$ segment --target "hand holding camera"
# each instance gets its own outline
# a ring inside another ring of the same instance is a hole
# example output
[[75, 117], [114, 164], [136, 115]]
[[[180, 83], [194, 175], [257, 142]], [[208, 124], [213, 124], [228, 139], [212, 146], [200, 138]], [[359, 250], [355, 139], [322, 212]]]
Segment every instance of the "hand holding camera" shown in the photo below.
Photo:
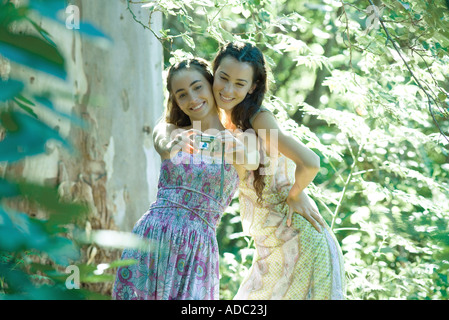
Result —
[[228, 163], [244, 163], [244, 158], [245, 148], [244, 144], [239, 137], [233, 134], [228, 130], [226, 130], [219, 132], [215, 135], [206, 134], [196, 129], [191, 129], [185, 130], [183, 129], [176, 132], [170, 144], [171, 154], [173, 156], [180, 151], [193, 154], [200, 153], [211, 157], [224, 159]]
[[195, 129], [187, 129], [189, 130], [181, 129], [176, 129], [172, 134], [172, 139], [170, 142], [168, 147], [170, 150], [171, 158], [177, 153], [181, 151], [187, 153], [199, 153], [195, 145], [195, 141], [193, 140], [194, 136], [200, 135], [203, 133]]
[[195, 141], [197, 146], [199, 150], [204, 151], [211, 152], [209, 153], [219, 152], [221, 149], [221, 142], [218, 136], [209, 135], [200, 133], [202, 134], [200, 134], [195, 136]]

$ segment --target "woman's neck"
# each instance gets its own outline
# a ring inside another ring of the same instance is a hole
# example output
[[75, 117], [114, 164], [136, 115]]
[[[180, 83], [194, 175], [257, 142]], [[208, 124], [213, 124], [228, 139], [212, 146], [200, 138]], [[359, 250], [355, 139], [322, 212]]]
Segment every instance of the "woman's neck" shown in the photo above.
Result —
[[192, 123], [192, 128], [199, 130], [203, 132], [207, 130], [214, 129], [216, 129], [220, 131], [225, 129], [222, 124], [218, 115], [219, 114], [213, 114], [215, 115], [208, 116], [200, 120], [193, 120]]

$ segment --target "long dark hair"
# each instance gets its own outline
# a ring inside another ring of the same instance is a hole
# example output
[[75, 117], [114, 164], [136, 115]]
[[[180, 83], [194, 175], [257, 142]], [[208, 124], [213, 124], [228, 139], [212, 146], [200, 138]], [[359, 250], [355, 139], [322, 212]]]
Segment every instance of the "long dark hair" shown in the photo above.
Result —
[[[247, 63], [251, 65], [253, 69], [253, 84], [255, 84], [255, 88], [253, 92], [247, 94], [244, 100], [234, 107], [231, 113], [231, 121], [240, 129], [244, 131], [252, 128], [250, 120], [260, 109], [265, 95], [268, 90], [268, 67], [263, 54], [260, 49], [250, 43], [246, 42], [235, 41], [227, 43], [220, 48], [213, 62], [213, 73], [215, 74], [223, 58], [227, 57], [231, 57], [240, 62]], [[261, 201], [262, 191], [265, 185], [263, 177], [260, 173], [261, 168], [263, 165], [261, 164], [258, 169], [254, 171], [254, 186], [259, 202]], [[260, 156], [263, 157], [263, 151]]]
[[174, 64], [169, 68], [167, 78], [167, 90], [169, 94], [167, 105], [164, 116], [167, 123], [173, 124], [179, 127], [183, 127], [188, 126], [192, 124], [190, 119], [181, 109], [178, 105], [176, 101], [175, 97], [172, 91], [172, 84], [171, 84], [173, 76], [178, 72], [182, 70], [187, 70], [194, 69], [201, 73], [212, 86], [213, 84], [213, 76], [210, 67], [209, 63], [205, 60], [201, 58], [191, 58], [180, 61]]

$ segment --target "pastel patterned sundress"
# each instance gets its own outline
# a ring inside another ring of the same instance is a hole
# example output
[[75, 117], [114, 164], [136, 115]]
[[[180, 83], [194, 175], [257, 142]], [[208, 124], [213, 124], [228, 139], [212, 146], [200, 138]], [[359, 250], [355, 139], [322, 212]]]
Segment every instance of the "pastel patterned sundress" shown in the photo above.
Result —
[[[121, 259], [135, 259], [138, 263], [118, 268], [113, 291], [113, 298], [119, 300], [143, 299], [148, 300], [210, 300], [219, 298], [219, 255], [216, 234], [216, 228], [226, 208], [229, 204], [238, 186], [238, 176], [234, 166], [218, 161], [212, 162], [212, 158], [180, 152], [173, 158], [162, 161], [158, 187], [157, 199], [135, 225], [132, 232], [150, 242], [150, 250], [125, 249]], [[224, 177], [225, 182], [221, 190], [220, 177]], [[222, 169], [225, 175], [220, 175]]]
[[291, 227], [286, 226], [287, 216], [289, 211], [286, 199], [294, 181], [295, 163], [282, 155], [271, 157], [265, 156], [269, 161], [264, 168], [265, 172], [264, 178], [265, 186], [262, 193], [262, 204], [257, 203], [258, 198], [253, 185], [254, 177], [253, 172], [247, 172], [246, 178], [240, 180], [239, 189], [239, 202], [243, 231], [254, 239], [256, 249], [252, 265], [247, 276], [242, 283], [234, 299], [240, 300], [249, 299], [269, 299], [322, 300], [333, 299], [337, 300], [345, 298], [345, 278], [343, 257], [339, 244], [329, 227], [322, 228], [323, 232], [319, 233], [307, 220], [297, 213], [293, 214]]

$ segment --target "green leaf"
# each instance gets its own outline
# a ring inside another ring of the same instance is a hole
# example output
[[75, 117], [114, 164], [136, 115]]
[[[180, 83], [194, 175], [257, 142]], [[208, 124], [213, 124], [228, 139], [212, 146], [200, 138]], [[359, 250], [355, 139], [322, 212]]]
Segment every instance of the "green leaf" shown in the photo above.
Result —
[[26, 18], [26, 17], [28, 13], [28, 8], [24, 7], [16, 7], [12, 2], [8, 1], [5, 4], [5, 0], [0, 6], [0, 26], [9, 26], [12, 22], [19, 21]]
[[75, 246], [71, 240], [63, 237], [52, 235], [45, 230], [45, 224], [40, 220], [31, 218], [23, 213], [7, 213], [0, 207], [0, 250], [4, 250], [10, 252], [33, 249], [47, 253], [52, 260], [58, 264], [63, 265], [68, 265], [70, 261], [76, 260], [80, 258], [79, 250]]
[[55, 42], [51, 39], [51, 34], [50, 36], [49, 32], [44, 29], [38, 24], [32, 20], [30, 19], [28, 19], [28, 20], [36, 30], [48, 43], [55, 47], [57, 47], [56, 46]]
[[57, 188], [42, 186], [36, 184], [25, 182], [21, 182], [17, 184], [22, 194], [26, 197], [26, 199], [47, 212], [49, 216], [45, 222], [45, 226], [48, 232], [60, 232], [59, 226], [75, 222], [86, 215], [88, 212], [87, 206], [81, 204], [66, 202], [60, 199]]
[[57, 21], [61, 21], [58, 17], [58, 13], [66, 8], [66, 1], [64, 0], [30, 0], [28, 6], [29, 4], [30, 9], [36, 10], [38, 12], [43, 16]]
[[[1, 179], [0, 177], [0, 199], [4, 197], [12, 197], [16, 196], [20, 194], [20, 190], [18, 186], [4, 179]], [[1, 206], [0, 209], [1, 211]]]
[[56, 263], [60, 265], [67, 266], [73, 261], [79, 260], [81, 256], [79, 250], [72, 241], [63, 237], [53, 236], [48, 239], [46, 243], [42, 244], [38, 249], [47, 253], [52, 260]]
[[37, 119], [38, 119], [38, 117], [37, 115], [31, 107], [23, 102], [24, 101], [19, 98], [17, 97], [18, 98], [14, 98], [15, 103], [23, 110], [33, 117]]
[[11, 79], [4, 81], [0, 78], [0, 102], [4, 102], [9, 100], [13, 98], [18, 95], [23, 90], [24, 86], [22, 82], [17, 80]]
[[445, 101], [447, 98], [447, 97], [446, 93], [442, 92], [441, 91], [438, 95], [438, 99], [441, 101]]
[[186, 34], [182, 34], [182, 38], [186, 44], [187, 45], [192, 49], [195, 49], [195, 44], [191, 36], [190, 36]]
[[138, 261], [134, 259], [123, 259], [125, 260], [120, 259], [109, 263], [109, 268], [113, 268], [126, 266], [133, 265], [138, 263]]
[[101, 30], [89, 22], [82, 21], [81, 20], [79, 29], [72, 29], [77, 31], [90, 37], [99, 38], [103, 38], [112, 41], [112, 39]]
[[62, 79], [66, 79], [67, 75], [64, 64], [64, 58], [56, 48], [45, 41], [34, 36], [28, 35], [14, 34], [10, 33], [0, 26], [0, 54], [12, 61], [53, 75]]
[[212, 38], [216, 40], [219, 44], [223, 44], [225, 42], [221, 34], [215, 26], [209, 26], [207, 29], [207, 31]]
[[61, 142], [69, 151], [73, 150], [72, 146], [55, 130], [44, 123], [28, 115], [17, 112], [12, 112], [10, 113], [4, 113], [0, 114], [0, 122], [7, 130], [6, 137], [0, 143], [0, 161], [7, 161], [12, 162], [20, 160], [27, 156], [37, 155], [45, 152], [45, 147], [48, 140], [55, 140]]

